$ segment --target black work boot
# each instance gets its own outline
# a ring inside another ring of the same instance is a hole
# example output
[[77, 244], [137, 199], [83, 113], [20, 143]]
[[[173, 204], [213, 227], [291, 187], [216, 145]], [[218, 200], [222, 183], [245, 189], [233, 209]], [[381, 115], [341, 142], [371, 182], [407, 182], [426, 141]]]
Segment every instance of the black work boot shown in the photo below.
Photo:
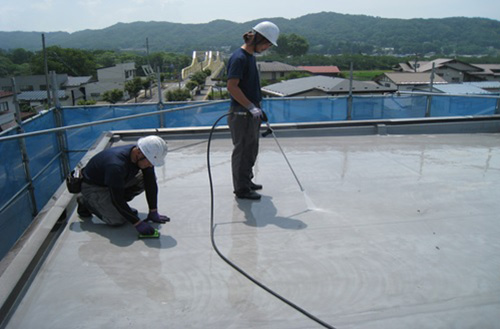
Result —
[[256, 184], [252, 182], [250, 182], [250, 189], [253, 190], [260, 190], [264, 187], [260, 184]]
[[92, 217], [92, 213], [87, 207], [84, 199], [82, 196], [78, 196], [77, 199], [78, 208], [77, 206], [77, 212], [80, 217]]
[[261, 200], [261, 195], [256, 192], [252, 190], [251, 191], [240, 193], [236, 193], [236, 197], [240, 199]]

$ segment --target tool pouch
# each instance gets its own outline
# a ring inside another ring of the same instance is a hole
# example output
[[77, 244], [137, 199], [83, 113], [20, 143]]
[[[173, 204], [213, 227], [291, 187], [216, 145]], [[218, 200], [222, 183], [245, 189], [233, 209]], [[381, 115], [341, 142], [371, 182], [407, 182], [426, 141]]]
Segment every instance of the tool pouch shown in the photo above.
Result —
[[66, 178], [66, 185], [69, 192], [73, 194], [76, 194], [81, 192], [81, 187], [83, 179], [78, 169], [72, 171], [71, 172]]

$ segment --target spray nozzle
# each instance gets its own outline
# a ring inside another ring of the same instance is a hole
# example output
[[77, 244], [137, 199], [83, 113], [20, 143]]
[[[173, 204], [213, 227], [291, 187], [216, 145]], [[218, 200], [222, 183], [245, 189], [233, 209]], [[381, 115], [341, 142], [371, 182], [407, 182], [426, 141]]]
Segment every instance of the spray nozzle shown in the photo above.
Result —
[[267, 122], [266, 121], [267, 129], [263, 134], [262, 132], [262, 137], [265, 137], [273, 133], [273, 131], [269, 123]]

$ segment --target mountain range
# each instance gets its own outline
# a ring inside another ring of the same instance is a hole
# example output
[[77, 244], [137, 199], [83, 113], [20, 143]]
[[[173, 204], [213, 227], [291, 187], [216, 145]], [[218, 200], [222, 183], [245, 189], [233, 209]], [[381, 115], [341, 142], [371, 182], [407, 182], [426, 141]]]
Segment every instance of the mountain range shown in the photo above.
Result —
[[[392, 19], [360, 15], [351, 15], [328, 12], [321, 12], [292, 19], [278, 18], [264, 18], [243, 23], [239, 23], [223, 20], [217, 20], [203, 24], [187, 24], [164, 22], [145, 22], [119, 23], [103, 29], [78, 31], [73, 33], [61, 32], [45, 32], [46, 46], [56, 45], [64, 48], [130, 50], [145, 50], [147, 37], [150, 51], [165, 51], [190, 54], [194, 50], [232, 50], [242, 44], [242, 35], [260, 21], [271, 20], [279, 26], [282, 33], [295, 33], [307, 39], [310, 53], [327, 54], [352, 53], [369, 53], [391, 52], [395, 54], [407, 54], [435, 52], [442, 54], [458, 54], [463, 55], [496, 54], [500, 53], [500, 21], [483, 18], [454, 17], [435, 19]], [[42, 49], [41, 32], [0, 32], [0, 49], [9, 49], [22, 48], [33, 51]]]

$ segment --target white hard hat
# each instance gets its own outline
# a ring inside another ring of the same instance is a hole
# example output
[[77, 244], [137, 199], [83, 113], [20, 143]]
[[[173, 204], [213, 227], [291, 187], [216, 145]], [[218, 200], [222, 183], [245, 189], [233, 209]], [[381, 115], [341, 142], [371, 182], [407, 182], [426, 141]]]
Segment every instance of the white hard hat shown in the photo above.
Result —
[[278, 46], [277, 42], [280, 32], [279, 28], [273, 23], [269, 21], [264, 21], [254, 26], [253, 30], [257, 32], [263, 36], [268, 40], [275, 46]]
[[168, 148], [167, 143], [161, 138], [154, 135], [143, 137], [139, 139], [137, 145], [141, 151], [150, 163], [154, 166], [160, 166], [164, 165], [166, 154], [167, 156]]

